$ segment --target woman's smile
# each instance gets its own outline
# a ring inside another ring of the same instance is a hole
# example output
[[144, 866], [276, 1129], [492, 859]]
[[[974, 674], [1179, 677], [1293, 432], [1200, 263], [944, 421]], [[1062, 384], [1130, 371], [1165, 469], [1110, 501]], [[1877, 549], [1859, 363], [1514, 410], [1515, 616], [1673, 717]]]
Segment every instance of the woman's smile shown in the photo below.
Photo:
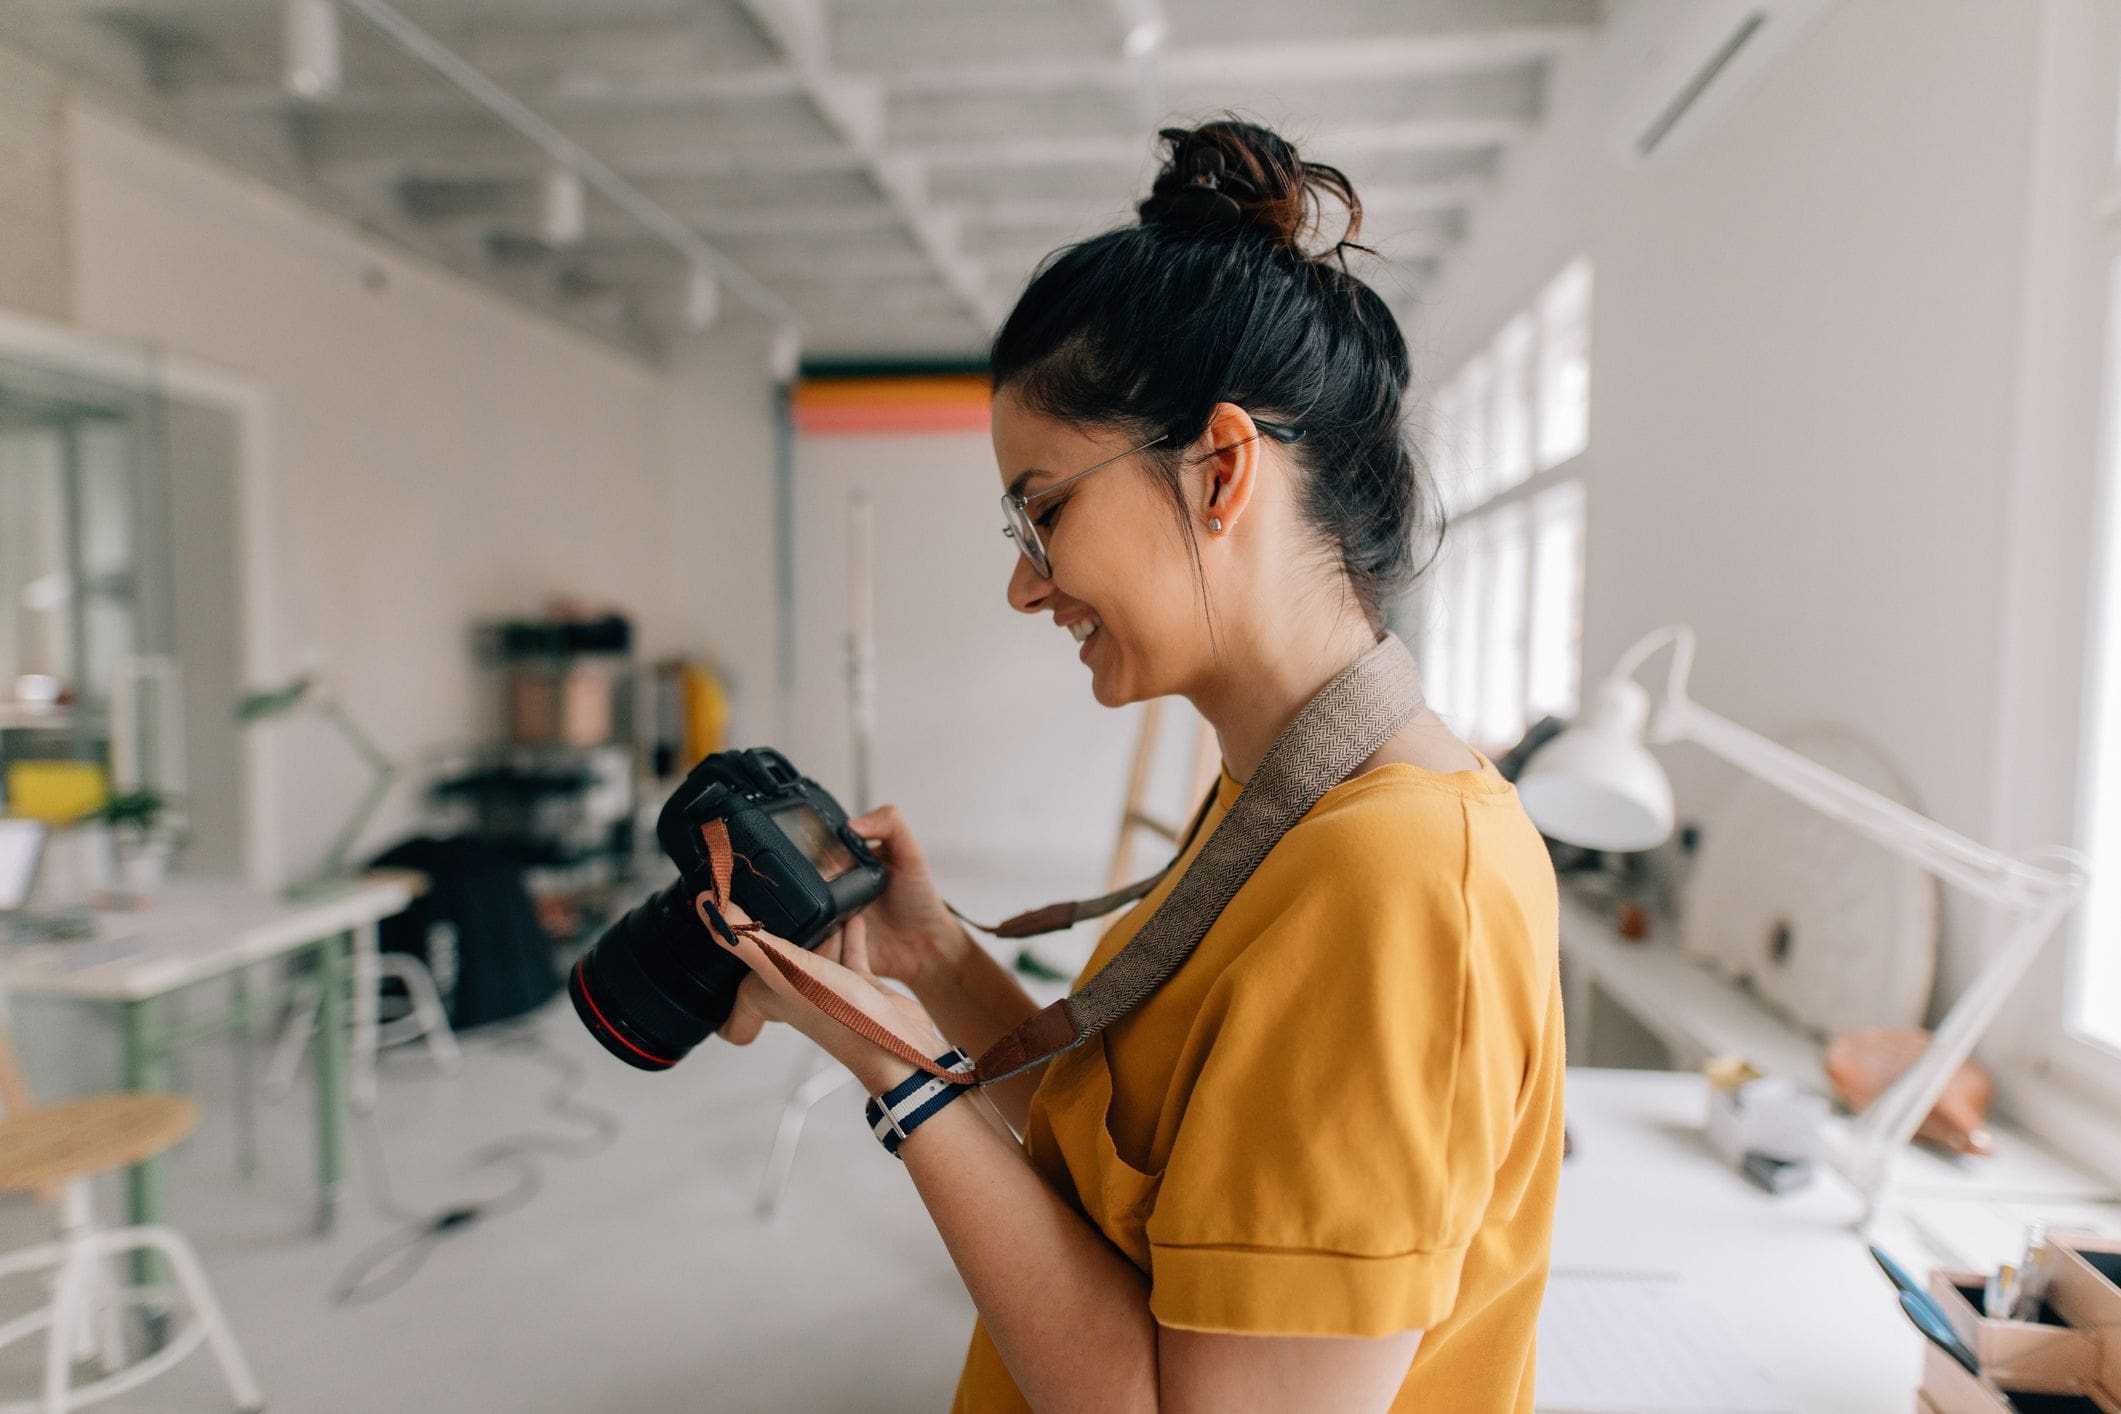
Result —
[[1094, 613], [1085, 612], [1064, 618], [1056, 616], [1056, 624], [1067, 630], [1079, 646], [1078, 658], [1086, 662], [1089, 644], [1102, 627], [1101, 619]]

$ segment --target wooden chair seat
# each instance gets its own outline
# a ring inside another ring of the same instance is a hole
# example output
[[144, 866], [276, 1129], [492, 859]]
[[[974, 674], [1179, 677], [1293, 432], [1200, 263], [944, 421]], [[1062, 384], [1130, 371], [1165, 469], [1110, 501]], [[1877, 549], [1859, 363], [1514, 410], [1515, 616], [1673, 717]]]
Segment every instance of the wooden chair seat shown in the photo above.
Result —
[[187, 1098], [166, 1095], [109, 1093], [30, 1109], [0, 1119], [0, 1190], [46, 1191], [153, 1157], [188, 1135], [197, 1123], [197, 1106]]

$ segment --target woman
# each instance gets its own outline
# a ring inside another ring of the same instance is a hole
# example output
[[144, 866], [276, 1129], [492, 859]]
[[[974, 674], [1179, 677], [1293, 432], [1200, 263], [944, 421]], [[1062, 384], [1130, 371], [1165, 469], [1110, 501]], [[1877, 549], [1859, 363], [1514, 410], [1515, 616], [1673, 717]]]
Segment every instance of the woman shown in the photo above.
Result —
[[[960, 1409], [1531, 1409], [1534, 1338], [1562, 1148], [1562, 1041], [1553, 878], [1541, 842], [1496, 770], [1424, 709], [1280, 840], [1170, 980], [1125, 1020], [1042, 1068], [939, 1110], [898, 1149], [979, 1310], [955, 1405]], [[1163, 882], [1105, 935], [1084, 973], [1096, 972], [1155, 910], [1290, 719], [1324, 684], [1380, 640], [1383, 605], [1414, 576], [1413, 534], [1428, 502], [1401, 432], [1408, 356], [1392, 315], [1340, 257], [1303, 251], [1328, 197], [1344, 204], [1351, 238], [1361, 210], [1347, 181], [1257, 126], [1225, 121], [1163, 134], [1170, 150], [1138, 222], [1057, 253], [1027, 288], [993, 345], [993, 442], [1019, 548], [1009, 602], [1070, 632], [1104, 706], [1183, 694], [1216, 730], [1225, 766], [1206, 819]], [[892, 877], [879, 903], [805, 964], [907, 1035], [940, 1034], [975, 1056], [1037, 1007], [947, 913], [906, 822], [888, 806], [853, 823], [884, 852]], [[843, 1062], [874, 1096], [906, 1082], [913, 1069], [753, 975], [723, 1034], [743, 1044], [769, 1019], [793, 1022]]]

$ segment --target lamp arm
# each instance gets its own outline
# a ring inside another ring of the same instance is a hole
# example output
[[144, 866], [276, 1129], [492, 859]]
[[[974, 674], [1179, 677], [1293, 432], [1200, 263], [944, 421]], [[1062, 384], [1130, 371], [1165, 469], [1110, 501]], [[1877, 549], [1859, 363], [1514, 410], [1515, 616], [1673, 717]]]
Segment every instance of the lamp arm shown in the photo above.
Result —
[[1675, 649], [1662, 696], [1650, 712], [1645, 737], [1659, 744], [1687, 739], [1936, 876], [2005, 909], [2013, 920], [2009, 935], [1944, 1016], [1923, 1053], [1866, 1109], [1834, 1156], [1834, 1165], [1862, 1195], [1866, 1224], [1874, 1212], [1896, 1159], [2050, 939], [2075, 907], [2088, 886], [2089, 866], [2072, 851], [2057, 850], [2036, 859], [2020, 859], [1987, 847], [1764, 736], [1705, 709], [1685, 695], [1696, 642], [1691, 628], [1673, 624], [1648, 633], [1621, 657], [1608, 683], [1624, 683], [1658, 650], [1670, 644]]
[[1950, 1008], [1921, 1055], [1859, 1116], [1836, 1159], [1836, 1166], [1865, 1199], [1865, 1223], [1874, 1211], [1896, 1157], [1912, 1138], [2023, 977], [2080, 898], [2084, 881], [2079, 875], [2073, 885], [2019, 911], [2009, 937]]
[[1922, 1054], [1862, 1113], [1835, 1158], [1835, 1166], [1864, 1198], [1864, 1224], [1873, 1216], [1897, 1155], [1910, 1140], [2023, 977], [2082, 896], [2089, 877], [2083, 861], [2069, 851], [2054, 851], [2055, 867], [2016, 858], [1980, 844], [1781, 745], [1681, 698], [1670, 707], [1668, 725], [1677, 737], [1690, 740], [1928, 871], [2008, 910], [2014, 919], [2010, 934], [1946, 1014]]
[[1668, 676], [1667, 693], [1671, 696], [1682, 695], [1690, 674], [1696, 643], [1694, 631], [1688, 625], [1674, 624], [1651, 630], [1625, 652], [1612, 670], [1612, 677], [1629, 678], [1659, 649], [1669, 644], [1674, 645], [1673, 664]]
[[346, 873], [346, 861], [393, 785], [396, 770], [387, 760], [377, 765], [368, 790], [333, 840], [318, 871], [317, 878], [324, 881], [337, 880]]
[[394, 772], [395, 763], [354, 721], [343, 709], [335, 696], [321, 693], [315, 707], [319, 714], [328, 718], [372, 769], [381, 772]]
[[1669, 706], [1666, 724], [1674, 739], [1689, 740], [1939, 876], [1987, 900], [2013, 908], [2036, 906], [2054, 894], [2081, 892], [2084, 871], [2073, 863], [2062, 871], [2029, 863], [1978, 843], [1900, 803], [1844, 777], [1781, 745], [1683, 698]]
[[334, 838], [325, 855], [317, 877], [321, 880], [336, 879], [344, 873], [347, 859], [392, 787], [397, 769], [395, 764], [370, 737], [357, 726], [332, 696], [324, 695], [316, 704], [316, 710], [333, 722], [372, 771], [372, 778], [367, 792]]

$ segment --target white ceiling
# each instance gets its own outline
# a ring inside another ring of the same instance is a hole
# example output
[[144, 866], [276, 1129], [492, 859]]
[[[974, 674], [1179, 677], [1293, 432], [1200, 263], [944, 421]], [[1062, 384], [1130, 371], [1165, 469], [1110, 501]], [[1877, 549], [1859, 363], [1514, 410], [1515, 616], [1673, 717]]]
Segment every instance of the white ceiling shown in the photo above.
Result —
[[[396, 8], [794, 309], [807, 356], [976, 356], [1040, 256], [1130, 216], [1153, 171], [1155, 128], [1233, 109], [1290, 135], [1305, 155], [1343, 167], [1366, 204], [1365, 238], [1382, 256], [1365, 271], [1389, 301], [1404, 309], [1460, 240], [1510, 147], [1537, 129], [1554, 62], [1587, 42], [1605, 15], [1601, 0], [625, 0], [394, 0]], [[277, 0], [13, 0], [0, 8], [0, 43], [13, 43], [102, 85], [128, 84], [176, 132], [542, 306], [636, 344], [679, 338], [689, 259], [618, 206], [592, 193], [584, 239], [559, 249], [537, 239], [538, 183], [552, 161], [349, 7], [340, 17], [344, 80], [336, 96], [300, 103], [282, 88], [282, 10]], [[742, 297], [742, 279], [729, 277], [724, 303]]]

